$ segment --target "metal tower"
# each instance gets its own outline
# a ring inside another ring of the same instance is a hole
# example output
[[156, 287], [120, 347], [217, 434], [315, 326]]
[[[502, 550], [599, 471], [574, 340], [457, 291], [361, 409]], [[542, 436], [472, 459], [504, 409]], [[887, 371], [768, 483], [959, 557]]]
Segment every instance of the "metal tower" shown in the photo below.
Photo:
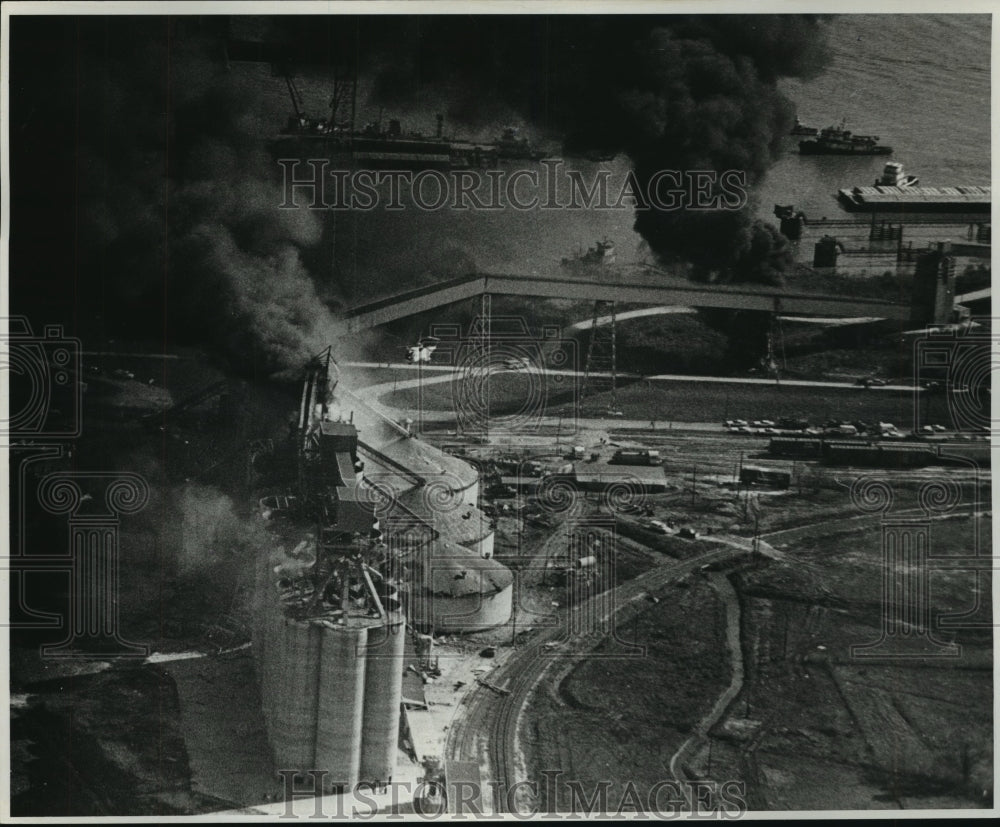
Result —
[[593, 317], [585, 366], [585, 373], [580, 395], [581, 405], [588, 396], [610, 389], [610, 409], [617, 409], [617, 365], [616, 342], [616, 313], [614, 301], [597, 300], [594, 304]]

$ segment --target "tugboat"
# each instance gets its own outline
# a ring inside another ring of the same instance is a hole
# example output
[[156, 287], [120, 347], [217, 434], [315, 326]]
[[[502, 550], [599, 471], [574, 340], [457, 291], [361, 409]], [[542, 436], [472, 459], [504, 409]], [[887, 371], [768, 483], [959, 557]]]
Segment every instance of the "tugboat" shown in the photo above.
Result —
[[799, 145], [800, 153], [806, 155], [868, 155], [891, 154], [893, 150], [887, 146], [879, 145], [880, 136], [855, 135], [844, 127], [846, 122], [842, 121], [839, 127], [831, 126], [822, 130], [816, 140], [810, 141], [801, 141]]
[[796, 117], [795, 124], [790, 133], [792, 136], [816, 136], [819, 131], [817, 128], [806, 126], [802, 124], [798, 117]]
[[888, 162], [885, 166], [881, 178], [875, 180], [874, 186], [893, 186], [902, 189], [909, 187], [916, 186], [919, 182], [919, 178], [911, 174], [904, 174], [903, 165], [898, 162]]
[[496, 156], [502, 160], [524, 160], [537, 161], [545, 157], [546, 153], [534, 147], [527, 138], [518, 137], [518, 130], [514, 127], [507, 127], [493, 145], [496, 151]]
[[564, 257], [561, 263], [563, 267], [575, 270], [586, 270], [608, 266], [614, 264], [616, 260], [616, 248], [613, 241], [606, 239], [602, 241], [597, 241], [596, 245], [572, 258]]

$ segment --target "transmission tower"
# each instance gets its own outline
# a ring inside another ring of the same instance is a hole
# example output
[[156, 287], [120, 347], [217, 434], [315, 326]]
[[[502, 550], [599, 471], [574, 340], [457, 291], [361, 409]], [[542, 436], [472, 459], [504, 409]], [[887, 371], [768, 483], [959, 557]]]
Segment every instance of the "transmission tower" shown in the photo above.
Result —
[[[589, 397], [609, 389], [610, 393], [609, 407], [617, 410], [617, 365], [616, 342], [616, 313], [614, 301], [597, 300], [594, 304], [593, 317], [585, 366], [585, 373], [580, 395], [581, 403]], [[609, 316], [608, 322], [604, 324], [604, 316]]]

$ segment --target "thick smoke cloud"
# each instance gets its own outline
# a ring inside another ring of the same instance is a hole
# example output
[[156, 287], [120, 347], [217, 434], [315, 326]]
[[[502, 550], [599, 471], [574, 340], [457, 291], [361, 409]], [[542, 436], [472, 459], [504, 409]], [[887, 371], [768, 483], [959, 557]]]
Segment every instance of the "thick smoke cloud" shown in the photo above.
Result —
[[[30, 155], [39, 129], [58, 129], [63, 137], [56, 153], [73, 153], [69, 175], [58, 184], [73, 187], [75, 213], [72, 227], [52, 226], [62, 244], [72, 239], [72, 261], [59, 264], [75, 276], [73, 307], [81, 333], [160, 340], [168, 347], [195, 343], [225, 354], [236, 368], [266, 373], [293, 368], [331, 342], [341, 331], [310, 275], [305, 257], [320, 240], [322, 229], [318, 215], [305, 210], [277, 210], [282, 195], [263, 145], [273, 119], [225, 68], [217, 33], [201, 31], [197, 24], [159, 19], [79, 19], [67, 33], [68, 57], [52, 56], [70, 74], [53, 78], [66, 108], [45, 119], [28, 116], [14, 152]], [[43, 61], [20, 39], [26, 75]], [[19, 278], [29, 278], [34, 261], [15, 250]], [[53, 92], [28, 77], [27, 85], [42, 100], [50, 100]], [[26, 224], [34, 217], [28, 196], [16, 200]], [[26, 242], [30, 229], [13, 235]], [[42, 166], [53, 161], [38, 152]]]
[[[62, 304], [62, 319], [107, 337], [161, 338], [165, 345], [203, 343], [263, 373], [290, 367], [325, 346], [340, 331], [328, 308], [352, 299], [357, 279], [371, 279], [363, 266], [386, 253], [357, 246], [377, 231], [342, 220], [334, 258], [329, 223], [309, 211], [280, 211], [275, 166], [266, 154], [266, 141], [288, 114], [287, 102], [260, 93], [227, 68], [225, 42], [234, 32], [223, 18], [50, 18], [44, 21], [17, 20], [12, 31], [12, 194], [17, 208], [12, 216], [13, 298], [48, 309]], [[481, 16], [261, 18], [254, 37], [286, 46], [292, 60], [313, 66], [356, 63], [374, 103], [392, 107], [432, 106], [451, 122], [475, 129], [516, 113], [541, 137], [560, 140], [568, 150], [625, 151], [641, 180], [660, 170], [745, 170], [751, 189], [772, 163], [793, 119], [793, 108], [776, 87], [780, 78], [808, 76], [824, 66], [823, 21], [809, 16], [655, 16]], [[690, 265], [695, 279], [778, 282], [791, 259], [774, 228], [754, 221], [752, 206], [737, 212], [637, 212], [635, 228], [663, 263]], [[346, 249], [353, 260], [352, 281], [328, 272], [335, 257], [341, 270]], [[435, 260], [464, 262], [462, 255], [423, 253]]]
[[[781, 78], [806, 78], [819, 72], [828, 60], [823, 18], [808, 16], [701, 16], [637, 17], [406, 18], [389, 25], [358, 20], [349, 35], [357, 53], [375, 65], [375, 98], [389, 105], [406, 103], [430, 87], [446, 97], [447, 115], [472, 124], [489, 122], [505, 109], [513, 110], [573, 151], [627, 152], [641, 186], [660, 170], [725, 172], [733, 169], [745, 173], [752, 200], [741, 211], [638, 211], [634, 227], [664, 266], [681, 265], [694, 280], [780, 284], [794, 260], [787, 242], [774, 226], [754, 219], [753, 189], [777, 158], [794, 119], [794, 106], [777, 88]], [[752, 363], [764, 352], [769, 321], [767, 314], [704, 311], [701, 318], [729, 335], [732, 365]]]
[[[366, 17], [321, 33], [332, 52], [355, 54], [362, 71], [373, 72], [374, 98], [390, 107], [404, 105], [431, 90], [445, 103], [448, 117], [471, 124], [494, 122], [498, 112], [512, 110], [572, 150], [626, 151], [641, 183], [660, 170], [744, 171], [751, 191], [777, 157], [794, 118], [793, 104], [777, 89], [780, 78], [807, 77], [821, 70], [827, 59], [823, 19], [809, 16], [705, 16], [649, 17], [463, 17], [436, 16], [373, 20]], [[635, 228], [663, 261], [694, 264], [694, 278], [777, 283], [792, 261], [784, 239], [771, 226], [755, 221], [751, 204], [739, 212], [649, 211], [637, 213]], [[317, 43], [299, 19], [276, 24], [289, 43]]]

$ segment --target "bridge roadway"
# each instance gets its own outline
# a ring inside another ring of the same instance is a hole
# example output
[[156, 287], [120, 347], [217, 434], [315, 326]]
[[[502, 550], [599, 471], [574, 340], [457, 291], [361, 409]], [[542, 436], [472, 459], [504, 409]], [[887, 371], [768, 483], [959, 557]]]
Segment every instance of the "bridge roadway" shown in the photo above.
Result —
[[424, 286], [356, 306], [345, 313], [349, 331], [354, 332], [371, 328], [408, 316], [485, 294], [526, 296], [594, 301], [598, 300], [687, 307], [712, 307], [834, 317], [871, 317], [909, 321], [912, 312], [910, 305], [891, 301], [846, 295], [833, 295], [747, 284], [700, 284], [650, 270], [633, 274], [615, 270], [603, 274], [599, 280], [563, 275], [545, 276], [473, 274]]

